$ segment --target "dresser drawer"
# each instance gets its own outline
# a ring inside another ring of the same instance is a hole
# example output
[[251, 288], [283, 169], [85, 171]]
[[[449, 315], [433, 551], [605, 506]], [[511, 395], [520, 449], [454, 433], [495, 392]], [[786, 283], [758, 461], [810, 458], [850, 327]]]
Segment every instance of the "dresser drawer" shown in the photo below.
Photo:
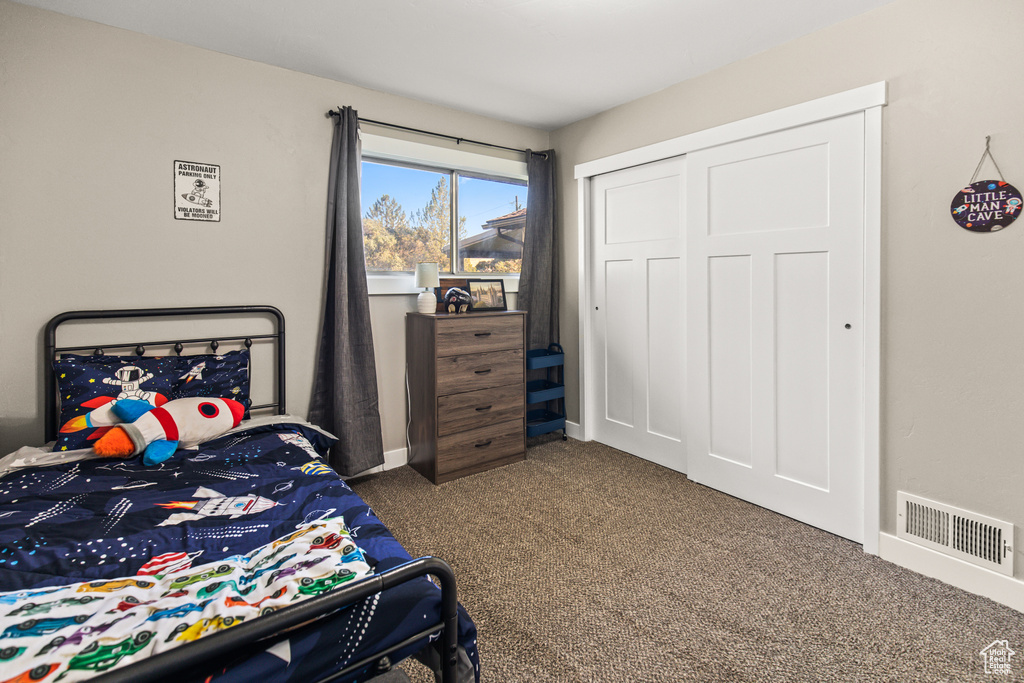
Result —
[[436, 379], [438, 396], [466, 392], [511, 384], [521, 384], [524, 380], [524, 353], [521, 347], [516, 349], [501, 351], [436, 358]]
[[524, 417], [524, 386], [520, 383], [490, 389], [486, 389], [437, 397], [437, 411], [438, 437], [487, 425]]
[[443, 319], [437, 321], [436, 335], [437, 353], [439, 357], [517, 348], [523, 348], [523, 319], [522, 315], [506, 316], [489, 316], [475, 319], [470, 314], [464, 317]]
[[500, 459], [512, 457], [524, 453], [524, 428], [522, 418], [511, 421], [487, 426], [438, 438], [437, 473], [439, 477], [446, 474], [459, 471], [488, 469], [486, 465]]

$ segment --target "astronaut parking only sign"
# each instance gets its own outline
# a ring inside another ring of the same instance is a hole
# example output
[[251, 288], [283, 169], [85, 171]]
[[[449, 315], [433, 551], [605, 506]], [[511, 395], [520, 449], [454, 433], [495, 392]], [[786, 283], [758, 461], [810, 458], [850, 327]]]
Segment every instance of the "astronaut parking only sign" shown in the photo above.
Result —
[[220, 165], [174, 160], [174, 219], [220, 222]]

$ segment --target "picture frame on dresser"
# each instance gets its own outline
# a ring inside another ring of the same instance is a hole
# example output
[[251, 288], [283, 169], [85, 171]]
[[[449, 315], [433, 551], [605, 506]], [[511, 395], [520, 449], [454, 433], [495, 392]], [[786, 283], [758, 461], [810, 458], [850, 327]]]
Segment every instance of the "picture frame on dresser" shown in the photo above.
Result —
[[495, 311], [507, 311], [506, 297], [503, 280], [499, 279], [492, 280], [469, 280], [469, 292], [471, 299], [470, 312]]

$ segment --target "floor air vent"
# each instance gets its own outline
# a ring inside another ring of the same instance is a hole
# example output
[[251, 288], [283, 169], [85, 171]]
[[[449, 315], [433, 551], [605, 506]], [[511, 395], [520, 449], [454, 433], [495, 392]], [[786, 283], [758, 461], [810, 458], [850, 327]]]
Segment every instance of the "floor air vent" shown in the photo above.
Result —
[[1009, 576], [1013, 575], [1013, 546], [1014, 528], [1012, 524], [901, 492], [897, 492], [898, 518], [898, 537]]

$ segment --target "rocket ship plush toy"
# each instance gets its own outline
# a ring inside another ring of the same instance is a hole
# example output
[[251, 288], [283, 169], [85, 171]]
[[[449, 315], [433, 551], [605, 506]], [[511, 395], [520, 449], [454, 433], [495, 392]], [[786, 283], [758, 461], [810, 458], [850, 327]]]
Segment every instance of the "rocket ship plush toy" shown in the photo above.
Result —
[[168, 459], [179, 448], [190, 448], [220, 435], [239, 424], [244, 414], [244, 405], [231, 399], [200, 397], [191, 397], [173, 400], [160, 407], [154, 407], [146, 401], [131, 399], [119, 400], [112, 408], [115, 414], [125, 422], [113, 428], [94, 443], [93, 450], [99, 455], [105, 457], [126, 458], [144, 451], [143, 463], [147, 465], [156, 465]]

